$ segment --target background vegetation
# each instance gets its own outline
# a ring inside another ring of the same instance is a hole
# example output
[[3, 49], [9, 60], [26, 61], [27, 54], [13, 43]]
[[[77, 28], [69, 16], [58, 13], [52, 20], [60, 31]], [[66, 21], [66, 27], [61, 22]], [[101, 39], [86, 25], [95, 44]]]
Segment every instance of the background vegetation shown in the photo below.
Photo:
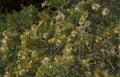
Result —
[[120, 2], [116, 0], [74, 0], [76, 1], [70, 0], [46, 0], [41, 4], [42, 10], [37, 10], [40, 8], [35, 8], [34, 5], [27, 6], [23, 6], [20, 11], [12, 11], [8, 13], [0, 13], [0, 76], [3, 77], [94, 77], [120, 77], [120, 15], [119, 17], [120, 9]]

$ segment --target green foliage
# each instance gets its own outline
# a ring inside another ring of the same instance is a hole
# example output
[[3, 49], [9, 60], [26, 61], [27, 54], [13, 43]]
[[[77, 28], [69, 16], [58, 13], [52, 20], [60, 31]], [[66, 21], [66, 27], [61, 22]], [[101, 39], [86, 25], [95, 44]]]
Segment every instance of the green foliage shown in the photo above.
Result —
[[[119, 18], [113, 18], [115, 17], [114, 13], [111, 12], [111, 7], [108, 7], [99, 0], [80, 0], [75, 4], [72, 5], [70, 2], [66, 2], [65, 0], [49, 0], [51, 1], [46, 1], [42, 5], [43, 7], [47, 6], [49, 7], [39, 13], [32, 5], [27, 8], [25, 8], [19, 12], [13, 12], [12, 14], [8, 14], [5, 16], [1, 16], [0, 27], [1, 31], [0, 31], [2, 38], [0, 39], [1, 41], [0, 52], [0, 76], [11, 77], [67, 77], [119, 77], [120, 73], [120, 25]], [[52, 8], [56, 8], [58, 10], [53, 10]]]

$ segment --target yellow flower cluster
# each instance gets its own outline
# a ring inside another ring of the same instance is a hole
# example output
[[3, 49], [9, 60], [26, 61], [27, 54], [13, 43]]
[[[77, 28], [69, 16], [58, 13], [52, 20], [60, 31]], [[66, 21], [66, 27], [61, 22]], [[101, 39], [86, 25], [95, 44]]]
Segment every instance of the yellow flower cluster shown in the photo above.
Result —
[[109, 9], [108, 8], [104, 8], [102, 12], [102, 15], [105, 16], [109, 14]]
[[92, 3], [92, 9], [94, 10], [98, 10], [101, 6], [98, 4], [94, 3], [93, 5]]

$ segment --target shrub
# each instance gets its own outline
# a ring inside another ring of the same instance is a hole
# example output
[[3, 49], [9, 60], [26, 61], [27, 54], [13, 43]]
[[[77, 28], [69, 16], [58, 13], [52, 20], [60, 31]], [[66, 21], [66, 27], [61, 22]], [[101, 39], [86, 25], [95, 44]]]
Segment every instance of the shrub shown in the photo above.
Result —
[[[14, 23], [13, 23], [11, 19], [10, 22], [6, 22], [6, 24], [8, 23], [12, 24], [3, 30], [2, 33], [3, 35], [1, 48], [0, 52], [1, 68], [2, 68], [0, 74], [1, 76], [20, 77], [31, 77], [29, 76], [36, 77], [94, 77], [112, 77], [112, 75], [116, 77], [118, 77], [120, 72], [120, 64], [119, 66], [120, 60], [120, 41], [120, 37], [119, 26], [120, 24], [118, 19], [114, 20], [114, 14], [110, 12], [110, 11], [109, 7], [106, 7], [106, 4], [102, 4], [99, 0], [81, 0], [77, 3], [72, 6], [68, 6], [72, 4], [68, 2], [65, 3], [65, 0], [59, 1], [61, 0], [50, 0], [49, 2], [45, 1], [42, 5], [43, 7], [47, 6], [48, 8], [38, 13], [35, 9], [35, 13], [27, 12], [22, 13], [27, 16], [28, 14], [28, 19], [29, 19], [30, 16], [30, 20], [27, 20], [27, 18], [24, 20], [21, 15], [20, 18], [21, 19]], [[22, 28], [15, 27], [13, 24], [22, 24], [17, 22], [22, 22], [20, 21], [24, 22], [25, 26]], [[29, 10], [31, 11], [30, 7], [25, 10], [23, 10], [19, 13], [18, 14], [17, 12], [18, 16], [24, 11]], [[57, 10], [53, 10], [54, 7]], [[14, 16], [16, 13], [13, 13]], [[31, 10], [33, 11], [35, 8]], [[36, 15], [36, 17], [33, 16]], [[20, 31], [17, 30], [20, 29]], [[55, 4], [57, 3], [58, 5]]]
[[22, 11], [21, 9], [21, 12], [12, 11], [14, 12], [10, 14], [11, 13], [7, 14], [1, 14], [0, 23], [0, 42], [1, 46], [0, 55], [0, 62], [1, 60], [0, 65], [1, 65], [0, 68], [1, 68], [0, 73], [5, 71], [5, 68], [7, 64], [14, 64], [15, 60], [16, 62], [16, 57], [15, 59], [18, 50], [20, 49], [21, 41], [21, 37], [20, 37], [23, 33], [25, 30], [26, 29], [30, 29], [32, 24], [35, 23], [37, 23], [38, 18], [36, 16], [38, 12], [32, 5], [29, 7], [24, 7]]

